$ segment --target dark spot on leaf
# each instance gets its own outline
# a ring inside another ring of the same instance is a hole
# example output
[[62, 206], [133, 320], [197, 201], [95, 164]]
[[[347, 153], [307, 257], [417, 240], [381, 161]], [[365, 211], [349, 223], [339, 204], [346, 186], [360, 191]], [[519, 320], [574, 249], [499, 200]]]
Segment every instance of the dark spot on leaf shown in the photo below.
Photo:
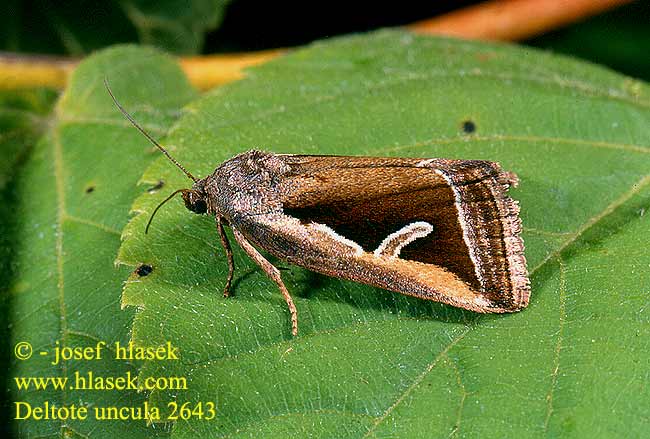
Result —
[[147, 276], [153, 271], [153, 267], [149, 265], [145, 264], [141, 264], [135, 271], [135, 272], [138, 276], [143, 277]]
[[91, 185], [87, 187], [86, 186], [85, 192], [88, 194], [92, 193], [95, 190], [95, 186]]
[[475, 123], [471, 120], [466, 120], [462, 122], [462, 129], [464, 133], [469, 134], [473, 133], [475, 132], [477, 128]]
[[159, 180], [155, 185], [148, 189], [147, 188], [147, 192], [152, 193], [153, 193], [159, 190], [164, 186], [164, 182], [163, 180]]

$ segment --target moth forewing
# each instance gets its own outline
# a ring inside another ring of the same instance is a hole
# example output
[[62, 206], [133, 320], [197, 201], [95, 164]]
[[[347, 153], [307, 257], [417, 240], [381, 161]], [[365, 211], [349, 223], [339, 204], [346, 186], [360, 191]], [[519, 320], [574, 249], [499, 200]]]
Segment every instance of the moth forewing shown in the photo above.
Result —
[[284, 163], [284, 172], [274, 178], [273, 190], [281, 202], [283, 210], [255, 217], [254, 224], [242, 224], [242, 230], [254, 243], [280, 258], [320, 273], [347, 279], [430, 300], [434, 300], [480, 312], [514, 312], [528, 304], [529, 289], [516, 203], [506, 195], [507, 186], [514, 181], [513, 174], [503, 172], [497, 163], [484, 161], [326, 156], [274, 155]]

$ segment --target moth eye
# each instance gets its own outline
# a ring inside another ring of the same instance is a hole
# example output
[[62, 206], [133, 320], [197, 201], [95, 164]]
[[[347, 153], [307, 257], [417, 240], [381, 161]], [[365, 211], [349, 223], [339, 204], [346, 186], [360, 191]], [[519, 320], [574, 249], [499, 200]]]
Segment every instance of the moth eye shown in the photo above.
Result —
[[207, 205], [205, 201], [206, 200], [200, 199], [196, 201], [192, 204], [192, 206], [191, 211], [198, 214], [202, 214], [207, 212]]

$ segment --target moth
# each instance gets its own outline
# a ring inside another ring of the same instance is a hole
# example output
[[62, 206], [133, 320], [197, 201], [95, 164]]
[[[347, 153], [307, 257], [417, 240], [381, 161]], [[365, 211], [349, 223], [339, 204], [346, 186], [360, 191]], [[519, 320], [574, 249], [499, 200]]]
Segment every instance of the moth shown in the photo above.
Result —
[[220, 240], [227, 256], [229, 269], [223, 296], [229, 296], [234, 272], [233, 253], [223, 226], [229, 226], [238, 244], [279, 287], [290, 311], [292, 335], [298, 335], [298, 316], [294, 302], [281, 277], [280, 272], [257, 248], [287, 262], [316, 272], [482, 313], [515, 312], [527, 306], [530, 293], [518, 203], [507, 195], [508, 188], [518, 182], [516, 174], [503, 171], [498, 163], [480, 160], [456, 160], [436, 158], [408, 158], [278, 154], [254, 150], [237, 155], [218, 166], [213, 173], [201, 179], [194, 177], [145, 131], [117, 101], [106, 83], [108, 91], [123, 115], [193, 181], [192, 188], [175, 191], [155, 209], [147, 225], [147, 230], [157, 210], [179, 192], [187, 209], [194, 213], [214, 215]]

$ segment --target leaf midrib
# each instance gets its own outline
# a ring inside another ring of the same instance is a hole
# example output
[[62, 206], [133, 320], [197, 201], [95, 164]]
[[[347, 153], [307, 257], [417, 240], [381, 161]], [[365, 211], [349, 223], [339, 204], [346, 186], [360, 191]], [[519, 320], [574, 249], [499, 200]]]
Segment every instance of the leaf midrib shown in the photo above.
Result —
[[[52, 129], [51, 133], [54, 161], [54, 167], [55, 187], [57, 198], [56, 229], [56, 240], [55, 244], [57, 273], [57, 283], [59, 307], [60, 318], [59, 319], [59, 336], [61, 347], [67, 347], [67, 322], [65, 298], [64, 283], [63, 240], [63, 222], [65, 218], [65, 191], [63, 154], [59, 127], [55, 124]], [[60, 391], [62, 402], [62, 406], [67, 406], [67, 390], [65, 386]], [[64, 378], [68, 378], [67, 362], [60, 362], [61, 373]], [[66, 434], [64, 422], [60, 422], [60, 434], [61, 438], [65, 438]]]

